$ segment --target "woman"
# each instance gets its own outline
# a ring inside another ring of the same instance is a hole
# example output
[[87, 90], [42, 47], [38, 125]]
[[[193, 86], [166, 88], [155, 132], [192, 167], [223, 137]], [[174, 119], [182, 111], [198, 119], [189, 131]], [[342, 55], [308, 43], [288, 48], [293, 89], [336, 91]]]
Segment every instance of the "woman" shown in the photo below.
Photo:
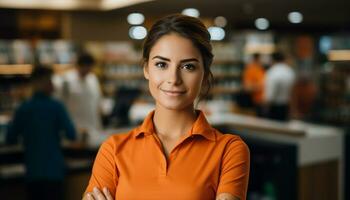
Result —
[[143, 62], [144, 76], [148, 80], [150, 92], [156, 103], [155, 110], [148, 115], [142, 125], [125, 134], [113, 135], [103, 143], [98, 153], [94, 164], [91, 178], [84, 197], [88, 199], [176, 199], [203, 200], [207, 199], [228, 200], [242, 200], [246, 198], [249, 170], [249, 151], [245, 143], [237, 136], [230, 134], [224, 135], [210, 126], [202, 112], [194, 109], [194, 103], [197, 98], [202, 99], [209, 90], [212, 77], [210, 69], [213, 56], [211, 52], [210, 36], [204, 25], [196, 18], [175, 14], [166, 17], [156, 22], [152, 27], [144, 44], [143, 55]]

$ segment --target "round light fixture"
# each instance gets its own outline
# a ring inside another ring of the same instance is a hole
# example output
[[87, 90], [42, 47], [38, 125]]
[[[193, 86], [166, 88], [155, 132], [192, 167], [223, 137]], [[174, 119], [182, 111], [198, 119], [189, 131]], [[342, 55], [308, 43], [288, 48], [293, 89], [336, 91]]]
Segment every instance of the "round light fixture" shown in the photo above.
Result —
[[222, 27], [218, 27], [212, 26], [214, 27], [210, 27], [209, 26], [208, 31], [210, 34], [210, 39], [214, 41], [218, 41], [223, 40], [225, 36], [225, 32], [224, 29], [220, 28]]
[[259, 18], [255, 20], [255, 24], [256, 28], [260, 30], [264, 30], [268, 29], [269, 25], [269, 21], [265, 18]]
[[143, 14], [139, 13], [132, 13], [128, 15], [127, 18], [128, 23], [132, 25], [139, 25], [143, 23], [145, 18]]
[[227, 21], [225, 17], [221, 16], [219, 16], [214, 19], [214, 24], [217, 26], [221, 27], [225, 27], [227, 25]]
[[137, 40], [141, 40], [145, 38], [147, 35], [147, 29], [145, 27], [141, 26], [131, 26], [129, 30], [129, 34], [130, 38]]
[[182, 13], [183, 14], [188, 16], [197, 17], [197, 19], [200, 15], [200, 14], [199, 10], [198, 10], [194, 8], [187, 8], [183, 10]]
[[303, 20], [303, 15], [299, 12], [290, 12], [288, 15], [288, 20], [292, 23], [296, 23], [294, 24], [301, 23]]

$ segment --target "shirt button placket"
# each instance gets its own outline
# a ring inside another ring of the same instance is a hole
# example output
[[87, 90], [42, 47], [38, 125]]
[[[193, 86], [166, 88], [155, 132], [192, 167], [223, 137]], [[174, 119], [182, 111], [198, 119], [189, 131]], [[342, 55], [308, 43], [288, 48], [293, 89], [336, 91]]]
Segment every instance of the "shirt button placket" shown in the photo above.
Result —
[[160, 176], [162, 177], [166, 177], [167, 173], [167, 162], [165, 157], [164, 156], [161, 162], [160, 172]]

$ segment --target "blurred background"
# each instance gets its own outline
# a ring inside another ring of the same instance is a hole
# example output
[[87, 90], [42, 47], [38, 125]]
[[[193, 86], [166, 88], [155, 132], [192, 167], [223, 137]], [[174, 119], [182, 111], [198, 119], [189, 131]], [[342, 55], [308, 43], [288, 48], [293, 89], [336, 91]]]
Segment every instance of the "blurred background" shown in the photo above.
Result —
[[[214, 59], [211, 69], [214, 76], [214, 84], [207, 98], [197, 104], [198, 108], [203, 110], [213, 126], [225, 133], [239, 134], [249, 146], [251, 153], [251, 171], [247, 200], [321, 200], [350, 199], [349, 159], [350, 109], [350, 1], [342, 0], [295, 1], [251, 0], [94, 0], [0, 0], [0, 199], [26, 199], [28, 150], [23, 144], [24, 137], [18, 133], [19, 142], [9, 144], [7, 138], [19, 107], [36, 96], [38, 89], [32, 85], [31, 72], [40, 64], [44, 64], [53, 70], [51, 96], [65, 107], [76, 131], [77, 140], [72, 142], [64, 138], [57, 138], [62, 144], [61, 148], [66, 166], [61, 199], [80, 199], [89, 179], [93, 160], [102, 141], [112, 134], [125, 132], [137, 126], [155, 105], [148, 91], [148, 84], [143, 77], [141, 64], [142, 43], [151, 25], [158, 19], [171, 13], [181, 13], [199, 18], [207, 27], [210, 33], [213, 47]], [[48, 156], [46, 163], [56, 159]], [[42, 120], [43, 125], [49, 121]]]

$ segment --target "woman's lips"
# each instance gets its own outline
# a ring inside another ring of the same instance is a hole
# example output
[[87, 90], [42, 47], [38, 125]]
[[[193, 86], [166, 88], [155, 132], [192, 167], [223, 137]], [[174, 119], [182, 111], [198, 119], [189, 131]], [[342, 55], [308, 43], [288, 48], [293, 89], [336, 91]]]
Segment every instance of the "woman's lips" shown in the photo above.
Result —
[[161, 91], [163, 91], [166, 95], [171, 96], [179, 96], [185, 93], [185, 91], [181, 91], [169, 90], [165, 90], [161, 89]]

